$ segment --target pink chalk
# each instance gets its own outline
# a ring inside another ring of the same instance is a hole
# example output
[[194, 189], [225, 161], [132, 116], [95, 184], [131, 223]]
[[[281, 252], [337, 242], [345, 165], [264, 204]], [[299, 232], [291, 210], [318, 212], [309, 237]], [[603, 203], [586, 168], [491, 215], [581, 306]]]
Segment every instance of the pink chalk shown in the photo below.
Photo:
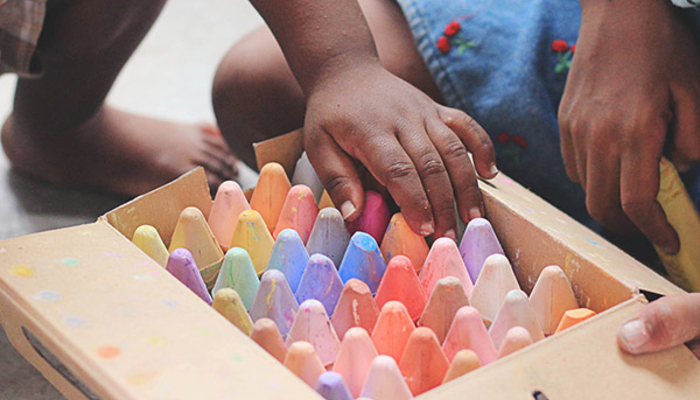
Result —
[[355, 220], [348, 224], [348, 228], [351, 234], [359, 231], [367, 233], [373, 237], [377, 243], [381, 243], [391, 217], [389, 208], [383, 197], [379, 193], [372, 191], [365, 191], [365, 204], [362, 214]]

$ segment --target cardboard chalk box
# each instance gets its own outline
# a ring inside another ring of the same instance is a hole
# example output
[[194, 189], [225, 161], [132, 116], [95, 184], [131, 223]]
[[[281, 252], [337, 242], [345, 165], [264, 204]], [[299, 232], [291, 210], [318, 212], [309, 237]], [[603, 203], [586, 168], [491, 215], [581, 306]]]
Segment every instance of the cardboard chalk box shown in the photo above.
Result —
[[[131, 201], [99, 218], [95, 223], [0, 241], [0, 321], [15, 348], [69, 399], [322, 399], [319, 395], [131, 243], [130, 239], [137, 226], [149, 223], [157, 228], [167, 244], [182, 208], [196, 205], [207, 217], [212, 204], [204, 173], [199, 168], [160, 188]], [[644, 399], [697, 399], [700, 392], [700, 363], [684, 345], [658, 354], [633, 357], [619, 351], [615, 334], [621, 323], [646, 303], [640, 289], [661, 294], [683, 293], [680, 289], [501, 173], [495, 180], [480, 183], [488, 217], [515, 269], [520, 285], [528, 294], [543, 267], [554, 264], [561, 266], [571, 282], [580, 305], [600, 314], [582, 323], [419, 396], [423, 400], [470, 399], [545, 399], [553, 400], [625, 398]], [[302, 150], [299, 132], [255, 145], [259, 163], [278, 160], [290, 172]]]

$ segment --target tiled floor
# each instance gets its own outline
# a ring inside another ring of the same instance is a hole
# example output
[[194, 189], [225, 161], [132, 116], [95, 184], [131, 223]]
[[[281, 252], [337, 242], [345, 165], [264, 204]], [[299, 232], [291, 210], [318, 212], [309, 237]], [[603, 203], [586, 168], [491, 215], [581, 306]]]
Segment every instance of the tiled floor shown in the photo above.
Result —
[[[210, 100], [210, 88], [216, 66], [228, 47], [244, 34], [263, 22], [246, 0], [210, 0], [204, 1], [170, 0], [158, 21], [126, 67], [109, 96], [110, 103], [126, 110], [159, 117], [190, 122], [214, 121]], [[24, 235], [29, 233], [94, 221], [100, 215], [123, 202], [124, 198], [102, 193], [56, 187], [27, 178], [11, 171], [4, 155], [0, 155], [0, 239]], [[63, 398], [37, 371], [15, 352], [0, 329], [0, 400], [46, 400]], [[0, 117], [4, 118], [10, 111], [16, 77], [7, 75], [0, 78]], [[244, 185], [251, 185], [256, 177], [251, 171], [245, 171], [242, 177]]]

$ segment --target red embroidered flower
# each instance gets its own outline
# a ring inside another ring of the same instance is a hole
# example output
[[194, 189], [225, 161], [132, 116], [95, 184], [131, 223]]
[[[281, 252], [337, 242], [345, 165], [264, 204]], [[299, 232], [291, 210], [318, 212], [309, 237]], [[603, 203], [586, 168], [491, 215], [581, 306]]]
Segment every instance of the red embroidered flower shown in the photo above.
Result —
[[514, 135], [512, 138], [513, 142], [514, 142], [524, 149], [527, 148], [527, 144], [526, 139], [519, 135]]
[[554, 40], [552, 43], [552, 50], [556, 52], [563, 52], [567, 51], [569, 47], [568, 46], [567, 42], [564, 40]]
[[572, 44], [571, 46], [571, 50], [570, 48], [572, 54], [575, 53], [576, 45], [577, 44]]
[[450, 51], [450, 46], [451, 48], [448, 38], [445, 36], [441, 36], [437, 41], [437, 46], [439, 50], [443, 53], [446, 53]]
[[448, 37], [449, 37], [453, 36], [459, 32], [461, 28], [461, 24], [459, 22], [455, 21], [451, 21], [450, 23], [445, 26], [444, 34]]
[[504, 144], [509, 142], [510, 140], [511, 139], [509, 134], [505, 132], [504, 132], [497, 134], [497, 142], [500, 144]]

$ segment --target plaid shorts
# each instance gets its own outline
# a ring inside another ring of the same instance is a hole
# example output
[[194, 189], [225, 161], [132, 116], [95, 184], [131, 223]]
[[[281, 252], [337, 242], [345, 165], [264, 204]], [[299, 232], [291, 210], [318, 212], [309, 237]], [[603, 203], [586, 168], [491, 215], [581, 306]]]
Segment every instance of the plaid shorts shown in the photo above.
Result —
[[41, 65], [34, 56], [40, 34], [43, 26], [46, 8], [46, 0], [0, 0], [0, 73], [10, 72], [15, 73], [22, 77], [35, 77], [41, 74]]

